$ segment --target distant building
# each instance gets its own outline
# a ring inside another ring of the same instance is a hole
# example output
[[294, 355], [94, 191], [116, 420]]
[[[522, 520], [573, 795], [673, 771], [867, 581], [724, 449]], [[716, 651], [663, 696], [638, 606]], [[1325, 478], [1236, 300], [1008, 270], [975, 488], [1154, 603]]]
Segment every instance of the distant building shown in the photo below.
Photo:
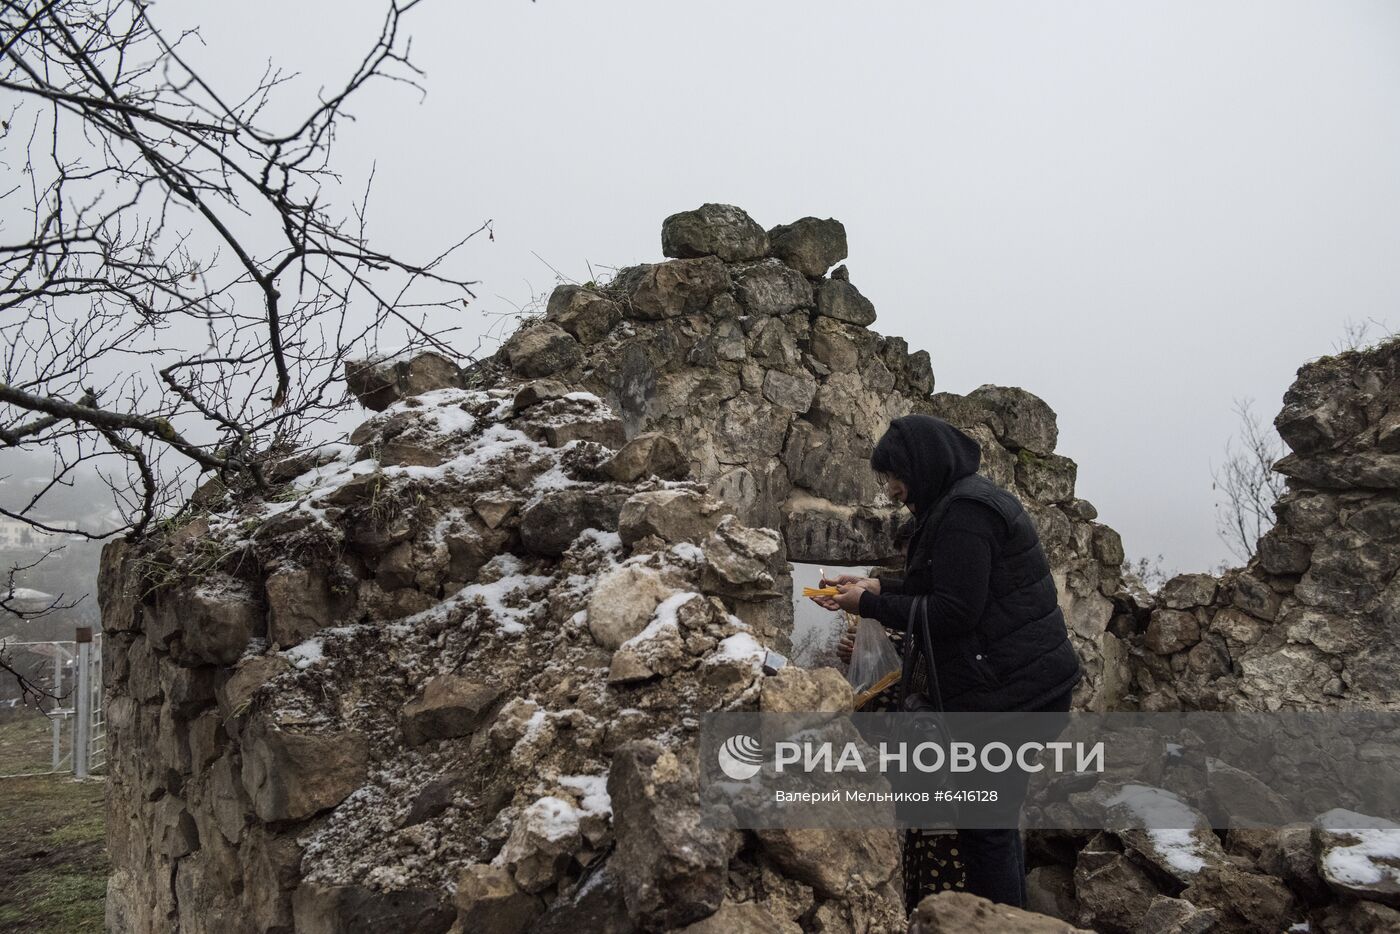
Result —
[[[68, 537], [56, 532], [48, 532], [34, 527], [24, 522], [5, 517], [0, 519], [0, 550], [37, 550], [51, 547]], [[77, 522], [72, 520], [51, 520], [45, 519], [44, 524], [56, 529], [75, 530], [79, 527]]]

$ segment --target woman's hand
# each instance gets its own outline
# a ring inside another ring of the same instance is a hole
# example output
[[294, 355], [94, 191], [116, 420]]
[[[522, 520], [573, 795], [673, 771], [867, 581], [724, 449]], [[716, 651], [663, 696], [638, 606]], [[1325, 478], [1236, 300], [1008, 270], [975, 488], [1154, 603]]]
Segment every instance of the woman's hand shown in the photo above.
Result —
[[847, 631], [839, 638], [837, 646], [837, 654], [843, 663], [849, 664], [852, 656], [854, 643], [856, 625], [853, 620], [848, 626]]
[[[835, 583], [841, 592], [834, 596], [814, 596], [810, 598], [821, 607], [830, 610], [843, 610], [850, 613], [858, 613], [861, 595], [866, 592], [865, 588], [854, 583], [845, 584], [841, 583]], [[830, 583], [823, 580], [823, 584]]]
[[881, 582], [875, 577], [860, 577], [852, 575], [841, 575], [834, 579], [823, 578], [818, 585], [823, 587], [833, 585], [837, 586], [854, 584], [865, 590], [877, 595], [881, 594]]

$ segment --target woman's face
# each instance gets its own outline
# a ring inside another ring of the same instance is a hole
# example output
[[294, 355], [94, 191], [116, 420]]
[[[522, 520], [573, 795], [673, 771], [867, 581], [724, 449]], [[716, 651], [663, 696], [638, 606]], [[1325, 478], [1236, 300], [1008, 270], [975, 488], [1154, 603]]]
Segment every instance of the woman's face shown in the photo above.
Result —
[[913, 505], [908, 501], [909, 493], [908, 486], [901, 480], [889, 474], [877, 473], [877, 477], [883, 485], [885, 494], [893, 501], [904, 505], [912, 511]]

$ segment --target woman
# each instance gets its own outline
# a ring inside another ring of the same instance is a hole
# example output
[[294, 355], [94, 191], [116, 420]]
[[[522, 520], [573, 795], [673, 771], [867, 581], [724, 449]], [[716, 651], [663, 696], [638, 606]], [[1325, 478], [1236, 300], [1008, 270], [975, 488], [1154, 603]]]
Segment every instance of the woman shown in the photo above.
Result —
[[[823, 607], [857, 613], [903, 634], [915, 596], [926, 596], [934, 664], [943, 707], [946, 711], [1068, 711], [1073, 690], [1081, 676], [1078, 658], [1069, 640], [1049, 566], [1034, 525], [1015, 496], [976, 473], [982, 456], [976, 441], [943, 420], [924, 414], [894, 419], [872, 453], [871, 465], [884, 484], [886, 494], [914, 513], [914, 529], [907, 547], [904, 578], [837, 578], [839, 596], [814, 598]], [[960, 830], [957, 847], [966, 875], [966, 890], [994, 901], [1025, 907], [1024, 851], [1019, 828]], [[851, 636], [840, 646], [844, 658], [850, 656]], [[909, 892], [915, 904], [920, 893]]]

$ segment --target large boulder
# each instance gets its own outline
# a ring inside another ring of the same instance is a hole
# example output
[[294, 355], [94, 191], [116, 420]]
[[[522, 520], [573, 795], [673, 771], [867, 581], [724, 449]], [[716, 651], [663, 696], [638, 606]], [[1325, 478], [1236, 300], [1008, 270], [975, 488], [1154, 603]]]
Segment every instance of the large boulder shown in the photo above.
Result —
[[848, 255], [848, 246], [845, 228], [838, 220], [804, 217], [790, 224], [777, 226], [767, 232], [772, 254], [809, 278], [819, 278]]
[[1075, 927], [1060, 919], [993, 902], [966, 892], [942, 892], [925, 897], [918, 905], [910, 918], [908, 934], [1020, 934], [1092, 934], [1084, 929]]
[[1051, 455], [1059, 438], [1055, 413], [1044, 401], [1023, 389], [1016, 387], [1004, 387], [987, 384], [979, 387], [968, 394], [967, 398], [981, 405], [995, 415], [997, 421], [993, 425], [1000, 441], [1013, 450], [1027, 450], [1034, 454]]
[[680, 259], [716, 256], [726, 262], [735, 262], [763, 257], [768, 252], [769, 242], [768, 235], [744, 210], [732, 205], [708, 203], [697, 209], [674, 214], [664, 219], [662, 227], [662, 251], [665, 256]]
[[616, 302], [591, 289], [572, 284], [565, 284], [554, 288], [547, 305], [546, 318], [566, 331], [582, 345], [594, 344], [607, 335], [621, 318], [621, 309]]
[[663, 490], [633, 494], [622, 506], [617, 528], [624, 544], [631, 544], [651, 534], [669, 542], [700, 542], [718, 526], [725, 514], [724, 503], [709, 496], [690, 490]]
[[459, 388], [466, 384], [462, 370], [455, 363], [438, 353], [430, 351], [418, 354], [407, 360], [388, 360], [377, 358], [345, 362], [345, 380], [350, 391], [364, 407], [373, 411], [382, 411], [400, 400], [440, 389]]
[[242, 734], [242, 783], [259, 818], [264, 821], [301, 820], [337, 805], [364, 782], [368, 767], [368, 744], [365, 735], [352, 731], [338, 731], [327, 734], [288, 732], [258, 716]]
[[505, 344], [502, 349], [512, 371], [523, 377], [546, 377], [564, 373], [579, 365], [584, 358], [578, 341], [564, 329], [555, 323], [545, 321], [518, 330]]
[[1313, 847], [1319, 872], [1328, 886], [1345, 895], [1400, 907], [1400, 824], [1390, 821], [1335, 808], [1320, 816], [1313, 825]]
[[754, 315], [781, 315], [802, 308], [811, 308], [815, 302], [812, 286], [804, 276], [779, 262], [771, 261], [749, 265], [733, 271], [737, 299], [748, 313]]
[[875, 309], [872, 303], [860, 293], [858, 289], [849, 282], [836, 279], [829, 279], [822, 282], [817, 291], [817, 309], [819, 314], [833, 319], [863, 327], [873, 324], [876, 317]]
[[405, 739], [410, 745], [417, 746], [430, 741], [467, 735], [479, 727], [501, 693], [500, 688], [478, 679], [452, 674], [434, 676], [428, 681], [420, 695], [405, 705], [400, 719]]
[[604, 648], [614, 650], [643, 630], [652, 617], [658, 605], [676, 592], [655, 569], [637, 565], [623, 565], [609, 571], [598, 580], [588, 606], [588, 626], [594, 641]]
[[616, 850], [613, 857], [622, 866], [623, 894], [628, 914], [638, 925], [653, 931], [681, 927], [714, 913], [723, 901], [729, 860], [735, 850], [727, 832], [702, 823], [694, 764], [654, 741], [645, 740], [626, 743], [614, 753], [606, 787], [612, 803]]
[[730, 274], [721, 260], [712, 256], [634, 267], [621, 273], [613, 285], [627, 296], [632, 314], [641, 319], [659, 320], [704, 311], [711, 301], [731, 288]]

